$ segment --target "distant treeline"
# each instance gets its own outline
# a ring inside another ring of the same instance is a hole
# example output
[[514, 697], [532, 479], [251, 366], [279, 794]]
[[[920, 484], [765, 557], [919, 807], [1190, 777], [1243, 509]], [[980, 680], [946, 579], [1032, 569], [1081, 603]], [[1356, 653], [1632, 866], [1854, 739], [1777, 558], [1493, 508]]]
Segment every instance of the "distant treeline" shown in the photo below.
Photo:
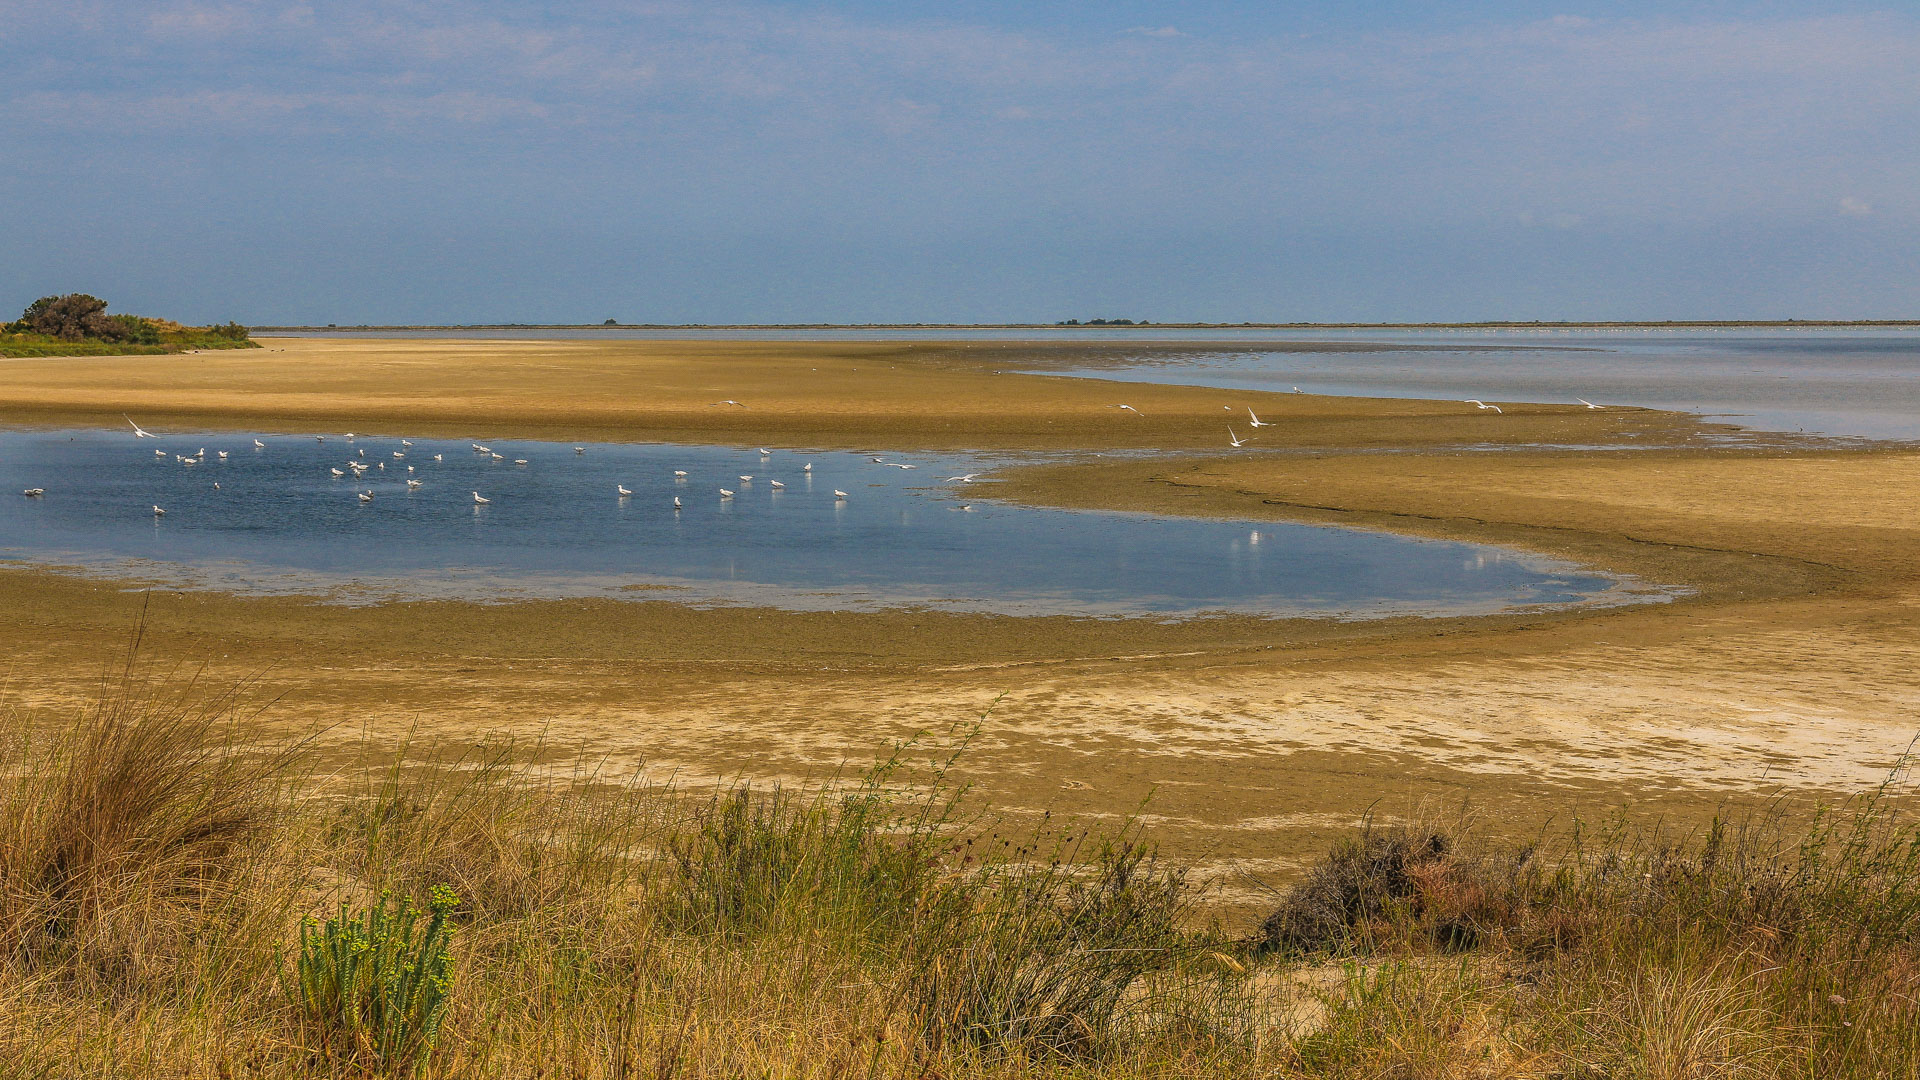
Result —
[[18, 320], [0, 325], [0, 356], [14, 357], [167, 353], [206, 348], [257, 348], [248, 328], [236, 322], [200, 327], [187, 326], [167, 319], [124, 314], [107, 314], [108, 302], [85, 293], [43, 297], [28, 305]]

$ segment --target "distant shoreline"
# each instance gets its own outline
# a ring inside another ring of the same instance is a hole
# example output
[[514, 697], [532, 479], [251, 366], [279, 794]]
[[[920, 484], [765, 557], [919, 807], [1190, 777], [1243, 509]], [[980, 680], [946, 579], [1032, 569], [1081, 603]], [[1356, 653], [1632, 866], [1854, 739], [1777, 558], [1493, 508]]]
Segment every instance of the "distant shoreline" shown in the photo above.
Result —
[[1402, 322], [1371, 323], [1351, 322], [1243, 322], [1239, 323], [1139, 322], [1130, 324], [986, 323], [744, 323], [722, 324], [680, 323], [552, 324], [516, 323], [452, 324], [255, 325], [249, 328], [257, 332], [377, 332], [487, 330], [724, 330], [819, 330], [828, 331], [891, 330], [1091, 330], [1121, 332], [1144, 329], [1297, 330], [1357, 329], [1362, 330], [1531, 330], [1554, 329], [1697, 329], [1752, 328], [1759, 329], [1920, 328], [1920, 319], [1854, 320], [1779, 320], [1562, 321]]

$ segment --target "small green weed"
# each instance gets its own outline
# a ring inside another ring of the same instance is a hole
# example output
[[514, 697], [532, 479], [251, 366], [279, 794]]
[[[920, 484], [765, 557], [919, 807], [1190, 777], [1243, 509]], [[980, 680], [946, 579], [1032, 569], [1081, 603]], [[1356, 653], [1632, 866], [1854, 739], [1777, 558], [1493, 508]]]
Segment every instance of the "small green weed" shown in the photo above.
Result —
[[424, 1065], [433, 1048], [454, 980], [454, 963], [449, 947], [453, 931], [446, 918], [459, 903], [459, 897], [443, 885], [432, 890], [425, 926], [420, 926], [421, 913], [409, 898], [395, 902], [384, 892], [378, 903], [357, 914], [343, 904], [338, 915], [320, 926], [311, 918], [303, 925], [294, 982], [290, 990], [316, 1054], [333, 1062], [369, 1068], [386, 1075], [413, 1075]]

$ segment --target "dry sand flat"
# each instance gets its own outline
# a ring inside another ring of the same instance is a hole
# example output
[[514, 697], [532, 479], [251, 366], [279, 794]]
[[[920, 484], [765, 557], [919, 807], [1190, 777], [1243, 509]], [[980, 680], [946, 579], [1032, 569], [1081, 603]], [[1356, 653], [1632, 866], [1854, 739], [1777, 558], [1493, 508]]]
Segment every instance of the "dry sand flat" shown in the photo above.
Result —
[[[1695, 590], [1675, 604], [1597, 611], [1355, 623], [1234, 618], [1185, 622], [689, 609], [663, 602], [402, 603], [355, 609], [293, 600], [160, 592], [150, 601], [151, 655], [157, 663], [203, 665], [214, 683], [263, 671], [278, 700], [261, 721], [277, 731], [328, 729], [322, 742], [355, 753], [361, 739], [542, 731], [550, 742], [689, 776], [819, 776], [892, 740], [991, 712], [967, 771], [1000, 806], [1120, 815], [1140, 805], [1179, 846], [1258, 870], [1289, 866], [1371, 807], [1467, 797], [1510, 828], [1624, 805], [1638, 815], [1698, 816], [1725, 799], [1773, 790], [1850, 791], [1878, 780], [1920, 725], [1920, 455], [1899, 450], [1707, 449], [1715, 430], [1669, 413], [1521, 405], [1498, 417], [1452, 403], [1269, 395], [994, 374], [1054, 355], [1036, 346], [285, 340], [253, 354], [6, 362], [0, 421], [108, 422], [129, 410], [146, 425], [702, 441], [820, 447], [1212, 450], [1223, 404], [1249, 403], [1277, 423], [1261, 454], [1133, 456], [1018, 469], [995, 494], [1042, 503], [1346, 524], [1518, 545]], [[51, 709], [85, 696], [131, 626], [139, 595], [58, 573], [0, 572], [7, 696]], [[1658, 441], [1676, 450], [1460, 452], [1459, 446], [1529, 442], [1621, 447]]]

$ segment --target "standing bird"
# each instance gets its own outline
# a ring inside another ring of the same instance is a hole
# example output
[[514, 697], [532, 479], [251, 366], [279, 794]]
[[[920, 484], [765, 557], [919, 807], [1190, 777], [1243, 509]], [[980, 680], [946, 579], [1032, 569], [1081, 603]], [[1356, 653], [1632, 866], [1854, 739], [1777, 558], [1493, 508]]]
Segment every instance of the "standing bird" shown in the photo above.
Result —
[[674, 470], [673, 474], [676, 480], [684, 480], [688, 474], [685, 470]]
[[676, 496], [673, 499], [673, 510], [678, 511], [682, 510], [682, 505], [680, 497]]
[[617, 484], [616, 489], [617, 495], [622, 498], [630, 496], [634, 493], [622, 485]]
[[753, 475], [743, 474], [738, 476], [738, 478], [742, 485], [746, 486], [750, 485], [753, 479]]
[[482, 505], [489, 504], [491, 500], [480, 495], [477, 491], [472, 491], [473, 502], [477, 505]]
[[769, 458], [771, 453], [769, 449], [761, 448], [757, 451], [761, 459], [765, 460]]
[[253, 444], [256, 449], [263, 449], [267, 446], [264, 442], [256, 438], [253, 440]]
[[410, 440], [402, 439], [400, 444], [404, 447], [410, 447], [414, 444]]
[[846, 492], [836, 489], [833, 493], [837, 501], [844, 501], [848, 498], [848, 494]]
[[730, 500], [735, 497], [735, 492], [727, 489], [721, 488], [719, 491], [720, 496], [723, 501]]
[[337, 468], [329, 468], [330, 474], [337, 478], [342, 477], [346, 474], [341, 470]]
[[770, 487], [776, 491], [782, 490], [786, 487], [782, 481], [774, 480], [770, 482]]
[[576, 455], [583, 455], [585, 451], [585, 447], [581, 446], [574, 446], [572, 448]]
[[1267, 426], [1274, 426], [1272, 424], [1260, 421], [1249, 406], [1247, 409], [1252, 427], [1256, 428]]
[[145, 431], [132, 421], [128, 415], [123, 413], [123, 417], [133, 429], [136, 438], [157, 438], [157, 436]]
[[155, 456], [163, 458], [167, 456], [167, 452], [163, 450], [158, 450], [158, 449], [154, 451]]
[[165, 515], [166, 511], [158, 505], [155, 504], [151, 506], [153, 516], [157, 517]]
[[802, 466], [802, 472], [811, 473], [813, 467], [810, 461]]

